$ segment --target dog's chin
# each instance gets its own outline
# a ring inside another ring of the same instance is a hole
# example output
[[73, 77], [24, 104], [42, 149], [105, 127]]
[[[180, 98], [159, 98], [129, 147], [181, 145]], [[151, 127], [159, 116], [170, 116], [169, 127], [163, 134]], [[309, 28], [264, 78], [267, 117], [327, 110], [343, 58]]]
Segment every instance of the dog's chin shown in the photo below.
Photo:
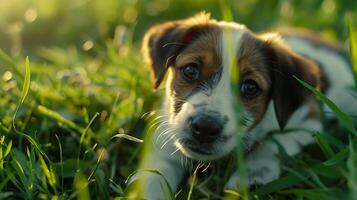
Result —
[[211, 160], [215, 160], [225, 156], [233, 149], [235, 144], [228, 141], [232, 141], [233, 140], [228, 140], [227, 142], [218, 141], [208, 144], [199, 144], [195, 141], [191, 139], [182, 139], [175, 141], [176, 148], [177, 147], [182, 153], [182, 154], [194, 160], [203, 160], [207, 161]]

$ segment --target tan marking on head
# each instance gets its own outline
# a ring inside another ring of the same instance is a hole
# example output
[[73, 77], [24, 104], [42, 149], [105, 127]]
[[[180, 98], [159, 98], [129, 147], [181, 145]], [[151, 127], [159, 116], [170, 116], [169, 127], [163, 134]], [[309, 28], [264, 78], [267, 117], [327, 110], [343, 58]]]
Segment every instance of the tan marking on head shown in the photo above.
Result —
[[255, 81], [258, 85], [261, 91], [261, 94], [255, 98], [251, 99], [246, 99], [243, 97], [241, 97], [242, 104], [249, 113], [253, 115], [254, 118], [253, 127], [262, 119], [266, 110], [268, 104], [270, 100], [271, 79], [270, 74], [269, 67], [266, 62], [266, 59], [261, 51], [261, 47], [262, 43], [258, 40], [252, 34], [247, 32], [247, 33], [243, 35], [241, 46], [238, 50], [238, 62], [240, 77], [240, 82], [243, 82], [244, 80], [251, 79]]
[[154, 89], [158, 88], [164, 77], [169, 66], [172, 65], [175, 58], [182, 48], [186, 46], [184, 39], [186, 35], [200, 29], [204, 29], [208, 26], [210, 26], [217, 23], [215, 20], [211, 19], [209, 14], [202, 12], [192, 17], [187, 19], [167, 22], [160, 24], [154, 26], [149, 29], [145, 34], [142, 45], [142, 52], [144, 56], [144, 60], [150, 68], [153, 75], [154, 83]]
[[[221, 33], [219, 28], [212, 24], [211, 26], [207, 26], [204, 32], [200, 35], [190, 44], [177, 56], [174, 64], [170, 70], [172, 79], [170, 79], [169, 86], [171, 90], [171, 94], [174, 99], [172, 101], [172, 110], [175, 114], [179, 111], [182, 104], [192, 93], [199, 85], [205, 83], [216, 73], [220, 70], [221, 64], [220, 45], [220, 35]], [[186, 66], [192, 63], [198, 64], [200, 71], [200, 76], [199, 80], [195, 83], [188, 83], [183, 79], [181, 70]]]

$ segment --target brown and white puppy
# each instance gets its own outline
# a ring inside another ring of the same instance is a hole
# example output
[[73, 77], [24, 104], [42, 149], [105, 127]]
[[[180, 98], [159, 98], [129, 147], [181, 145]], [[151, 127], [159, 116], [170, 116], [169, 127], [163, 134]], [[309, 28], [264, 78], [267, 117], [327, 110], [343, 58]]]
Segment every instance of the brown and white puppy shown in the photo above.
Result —
[[[227, 155], [235, 147], [237, 130], [244, 131], [244, 148], [250, 149], [246, 161], [248, 172], [249, 183], [263, 184], [278, 178], [280, 172], [277, 145], [270, 139], [265, 139], [267, 132], [284, 128], [301, 128], [313, 131], [322, 130], [318, 117], [317, 108], [308, 90], [298, 83], [294, 76], [323, 91], [342, 108], [354, 100], [345, 89], [353, 83], [348, 61], [332, 46], [303, 36], [270, 34], [256, 35], [244, 26], [236, 23], [217, 21], [209, 18], [208, 14], [200, 14], [188, 19], [164, 23], [153, 27], [147, 32], [143, 41], [143, 53], [154, 76], [154, 87], [158, 88], [167, 73], [166, 92], [162, 110], [163, 123], [158, 127], [153, 140], [154, 149], [145, 159], [142, 167], [158, 170], [169, 182], [171, 189], [176, 190], [185, 170], [179, 161], [182, 156], [197, 160], [212, 160]], [[283, 146], [289, 155], [297, 154], [303, 146], [314, 142], [311, 133], [302, 130], [271, 136]], [[143, 196], [149, 199], [163, 199], [163, 178], [155, 174], [139, 174], [132, 179], [146, 178]], [[242, 113], [238, 116], [234, 108], [230, 66], [234, 63], [238, 66], [239, 78], [238, 95], [242, 105]], [[236, 187], [239, 183], [239, 176], [234, 173], [225, 187]], [[237, 120], [243, 120], [243, 124], [236, 124]]]

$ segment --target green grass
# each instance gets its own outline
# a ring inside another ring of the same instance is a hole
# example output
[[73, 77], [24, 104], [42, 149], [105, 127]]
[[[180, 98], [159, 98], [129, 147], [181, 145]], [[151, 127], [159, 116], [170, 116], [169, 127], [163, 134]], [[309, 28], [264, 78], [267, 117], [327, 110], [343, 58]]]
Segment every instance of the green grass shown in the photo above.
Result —
[[[219, 10], [223, 6], [217, 1], [170, 1], [167, 10], [149, 10], [158, 5], [165, 5], [165, 0], [158, 1], [157, 5], [140, 0], [135, 5], [129, 1], [109, 1], [59, 0], [42, 2], [17, 0], [13, 3], [3, 2], [0, 11], [0, 40], [0, 199], [99, 199], [120, 198], [126, 194], [125, 180], [137, 169], [147, 136], [148, 129], [160, 105], [160, 95], [163, 91], [153, 92], [149, 72], [144, 67], [139, 49], [140, 39], [144, 30], [150, 25], [165, 20], [186, 17], [205, 8], [217, 19], [230, 18], [240, 21], [256, 31], [282, 25], [301, 26], [320, 31], [326, 36], [344, 41], [349, 38], [351, 60], [355, 70], [357, 57], [355, 44], [356, 2], [343, 0], [325, 3], [321, 1], [276, 1], [268, 3], [264, 0], [248, 1], [237, 3], [228, 0], [232, 14]], [[249, 195], [250, 199], [357, 199], [357, 156], [356, 117], [344, 114], [319, 92], [311, 88], [322, 104], [327, 104], [336, 114], [336, 119], [321, 122], [325, 125], [323, 133], [315, 133], [316, 143], [305, 148], [304, 153], [291, 158], [280, 148], [283, 172], [281, 178], [265, 185], [254, 187], [243, 195]], [[232, 156], [211, 164], [206, 172], [193, 167], [190, 178], [182, 184], [182, 190], [176, 195], [178, 199], [241, 199], [243, 194], [236, 191], [223, 191], [223, 187], [240, 158]], [[127, 10], [130, 6], [136, 9], [136, 20], [132, 21], [122, 16]], [[36, 9], [38, 17], [33, 23], [23, 16], [29, 9]], [[342, 19], [351, 10], [348, 24]], [[83, 44], [88, 41], [94, 46], [86, 49]], [[294, 15], [290, 16], [283, 9], [294, 10]], [[307, 13], [316, 12], [316, 18], [312, 19]], [[147, 169], [147, 173], [161, 173]], [[113, 37], [116, 27], [118, 33]], [[115, 26], [121, 24], [121, 29]]]

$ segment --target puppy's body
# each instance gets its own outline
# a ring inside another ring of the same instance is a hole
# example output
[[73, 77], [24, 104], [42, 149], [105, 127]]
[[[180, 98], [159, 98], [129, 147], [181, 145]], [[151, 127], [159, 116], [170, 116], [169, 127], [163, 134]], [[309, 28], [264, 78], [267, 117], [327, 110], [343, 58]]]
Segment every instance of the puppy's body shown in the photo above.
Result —
[[[205, 14], [191, 19], [163, 24], [151, 29], [144, 40], [144, 51], [155, 75], [155, 88], [159, 85], [165, 73], [169, 71], [166, 86], [166, 95], [162, 110], [163, 122], [158, 128], [153, 138], [153, 150], [143, 161], [142, 168], [157, 169], [165, 178], [174, 192], [183, 177], [185, 169], [180, 160], [186, 157], [198, 160], [213, 160], [228, 154], [236, 144], [235, 136], [238, 129], [244, 132], [244, 147], [248, 152], [246, 162], [250, 184], [264, 184], [278, 178], [280, 173], [280, 166], [278, 156], [278, 149], [272, 138], [279, 142], [290, 156], [300, 152], [302, 147], [313, 142], [311, 133], [302, 130], [321, 131], [322, 127], [319, 118], [317, 106], [306, 89], [301, 86], [292, 75], [320, 89], [344, 111], [357, 112], [357, 108], [351, 108], [351, 103], [356, 101], [346, 89], [354, 84], [348, 61], [332, 47], [300, 35], [284, 35], [280, 38], [277, 34], [255, 35], [242, 25], [211, 20]], [[142, 196], [151, 199], [164, 199], [165, 182], [162, 176], [150, 173], [137, 173], [133, 179], [145, 179]], [[239, 117], [234, 110], [230, 65], [238, 60], [238, 67], [240, 83], [240, 100], [243, 107]], [[301, 131], [290, 132], [266, 138], [267, 132], [284, 128], [300, 128]], [[225, 187], [232, 188], [239, 187], [239, 175], [234, 173]], [[237, 124], [238, 118], [246, 123]]]

